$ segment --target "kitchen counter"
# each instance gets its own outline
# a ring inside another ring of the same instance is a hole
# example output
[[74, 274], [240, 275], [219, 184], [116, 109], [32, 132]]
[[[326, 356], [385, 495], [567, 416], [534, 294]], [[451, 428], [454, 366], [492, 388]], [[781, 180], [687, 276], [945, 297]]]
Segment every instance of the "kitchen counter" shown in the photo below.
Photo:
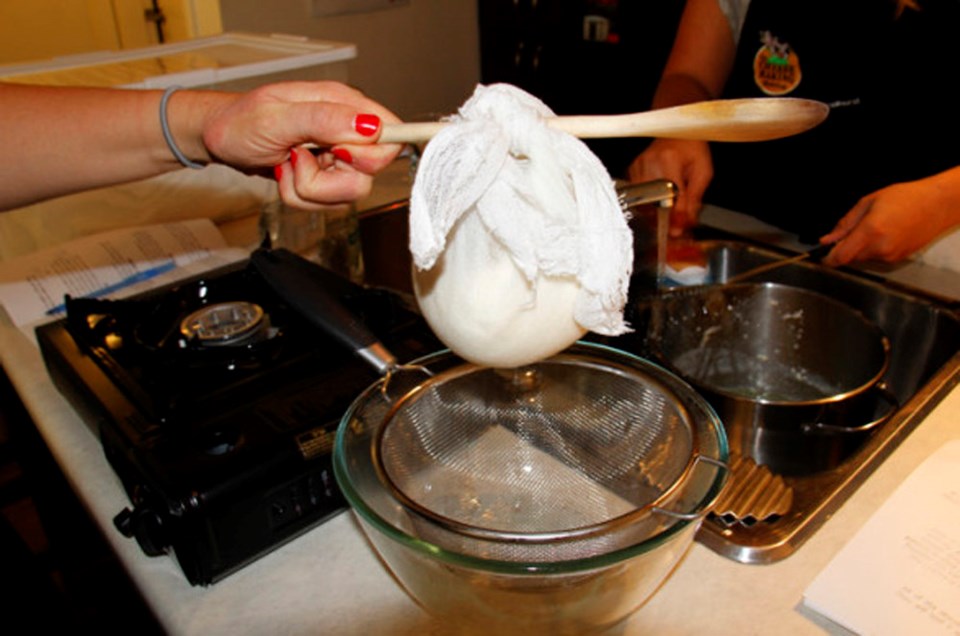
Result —
[[[121, 485], [103, 456], [99, 442], [53, 385], [35, 346], [3, 316], [0, 320], [0, 360], [54, 456], [165, 629], [172, 634], [457, 634], [455, 626], [437, 624], [408, 599], [374, 555], [350, 513], [342, 514], [206, 589], [190, 586], [171, 557], [145, 557], [135, 541], [122, 537], [112, 526], [113, 516], [128, 504]], [[907, 475], [947, 440], [960, 438], [960, 388], [955, 388], [821, 529], [792, 556], [771, 565], [744, 565], [722, 557], [695, 543], [676, 571], [643, 609], [613, 634], [773, 633], [782, 634], [843, 634], [848, 632], [802, 607], [803, 590]], [[720, 210], [709, 217], [722, 222], [727, 216]]]

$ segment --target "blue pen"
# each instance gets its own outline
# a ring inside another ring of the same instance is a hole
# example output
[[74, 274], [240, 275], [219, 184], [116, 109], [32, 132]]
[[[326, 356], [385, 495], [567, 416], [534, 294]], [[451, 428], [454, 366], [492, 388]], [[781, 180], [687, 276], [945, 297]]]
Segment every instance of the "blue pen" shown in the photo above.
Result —
[[[175, 261], [169, 260], [157, 266], [140, 271], [117, 282], [94, 291], [83, 296], [87, 298], [95, 298], [107, 295], [140, 282], [151, 279], [172, 270], [176, 267]], [[66, 306], [62, 303], [47, 310], [46, 315], [50, 316], [65, 312]]]

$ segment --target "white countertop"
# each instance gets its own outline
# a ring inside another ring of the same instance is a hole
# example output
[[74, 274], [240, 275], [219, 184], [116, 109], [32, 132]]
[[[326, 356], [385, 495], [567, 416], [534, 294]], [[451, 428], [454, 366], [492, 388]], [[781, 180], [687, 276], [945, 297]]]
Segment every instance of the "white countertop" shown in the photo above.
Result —
[[[437, 624], [408, 599], [373, 554], [350, 513], [341, 514], [214, 585], [204, 588], [190, 586], [172, 558], [144, 556], [136, 542], [123, 536], [113, 528], [112, 518], [129, 503], [117, 478], [103, 456], [99, 442], [50, 381], [37, 348], [4, 317], [0, 322], [0, 360], [59, 464], [168, 633], [189, 635], [300, 634], [456, 634], [454, 626]], [[846, 631], [805, 610], [801, 604], [804, 589], [907, 475], [947, 440], [960, 438], [960, 388], [955, 388], [821, 529], [792, 556], [771, 565], [745, 565], [726, 559], [695, 543], [673, 575], [643, 609], [613, 634], [682, 634], [705, 633], [736, 634], [842, 634]]]

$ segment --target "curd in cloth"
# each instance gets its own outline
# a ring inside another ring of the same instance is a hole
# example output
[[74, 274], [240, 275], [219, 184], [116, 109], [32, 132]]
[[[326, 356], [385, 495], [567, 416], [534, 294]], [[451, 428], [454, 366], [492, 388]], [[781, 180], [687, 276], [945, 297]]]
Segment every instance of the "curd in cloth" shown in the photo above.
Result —
[[479, 87], [440, 133], [429, 142], [419, 164], [411, 195], [410, 246], [414, 264], [414, 288], [422, 313], [439, 339], [462, 358], [480, 365], [509, 368], [533, 363], [565, 349], [589, 331], [613, 336], [629, 331], [623, 317], [633, 257], [632, 236], [612, 180], [600, 160], [577, 138], [549, 127], [544, 120], [554, 113], [538, 99], [506, 83]]

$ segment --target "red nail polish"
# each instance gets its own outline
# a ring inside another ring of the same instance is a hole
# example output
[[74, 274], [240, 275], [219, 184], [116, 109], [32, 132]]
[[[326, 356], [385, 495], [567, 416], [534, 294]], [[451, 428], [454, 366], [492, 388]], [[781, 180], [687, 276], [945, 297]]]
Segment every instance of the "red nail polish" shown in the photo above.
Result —
[[278, 182], [281, 180], [282, 176], [282, 165], [278, 164], [279, 165], [274, 166], [274, 176], [276, 181]]
[[377, 115], [369, 114], [358, 114], [354, 121], [354, 127], [357, 132], [365, 136], [374, 136], [380, 127], [380, 119]]
[[344, 163], [351, 164], [353, 163], [353, 159], [351, 153], [347, 150], [343, 148], [333, 148], [331, 151], [334, 157]]
[[295, 150], [291, 149], [290, 156], [290, 162], [293, 168], [295, 169], [297, 164], [298, 158], [297, 152]]

